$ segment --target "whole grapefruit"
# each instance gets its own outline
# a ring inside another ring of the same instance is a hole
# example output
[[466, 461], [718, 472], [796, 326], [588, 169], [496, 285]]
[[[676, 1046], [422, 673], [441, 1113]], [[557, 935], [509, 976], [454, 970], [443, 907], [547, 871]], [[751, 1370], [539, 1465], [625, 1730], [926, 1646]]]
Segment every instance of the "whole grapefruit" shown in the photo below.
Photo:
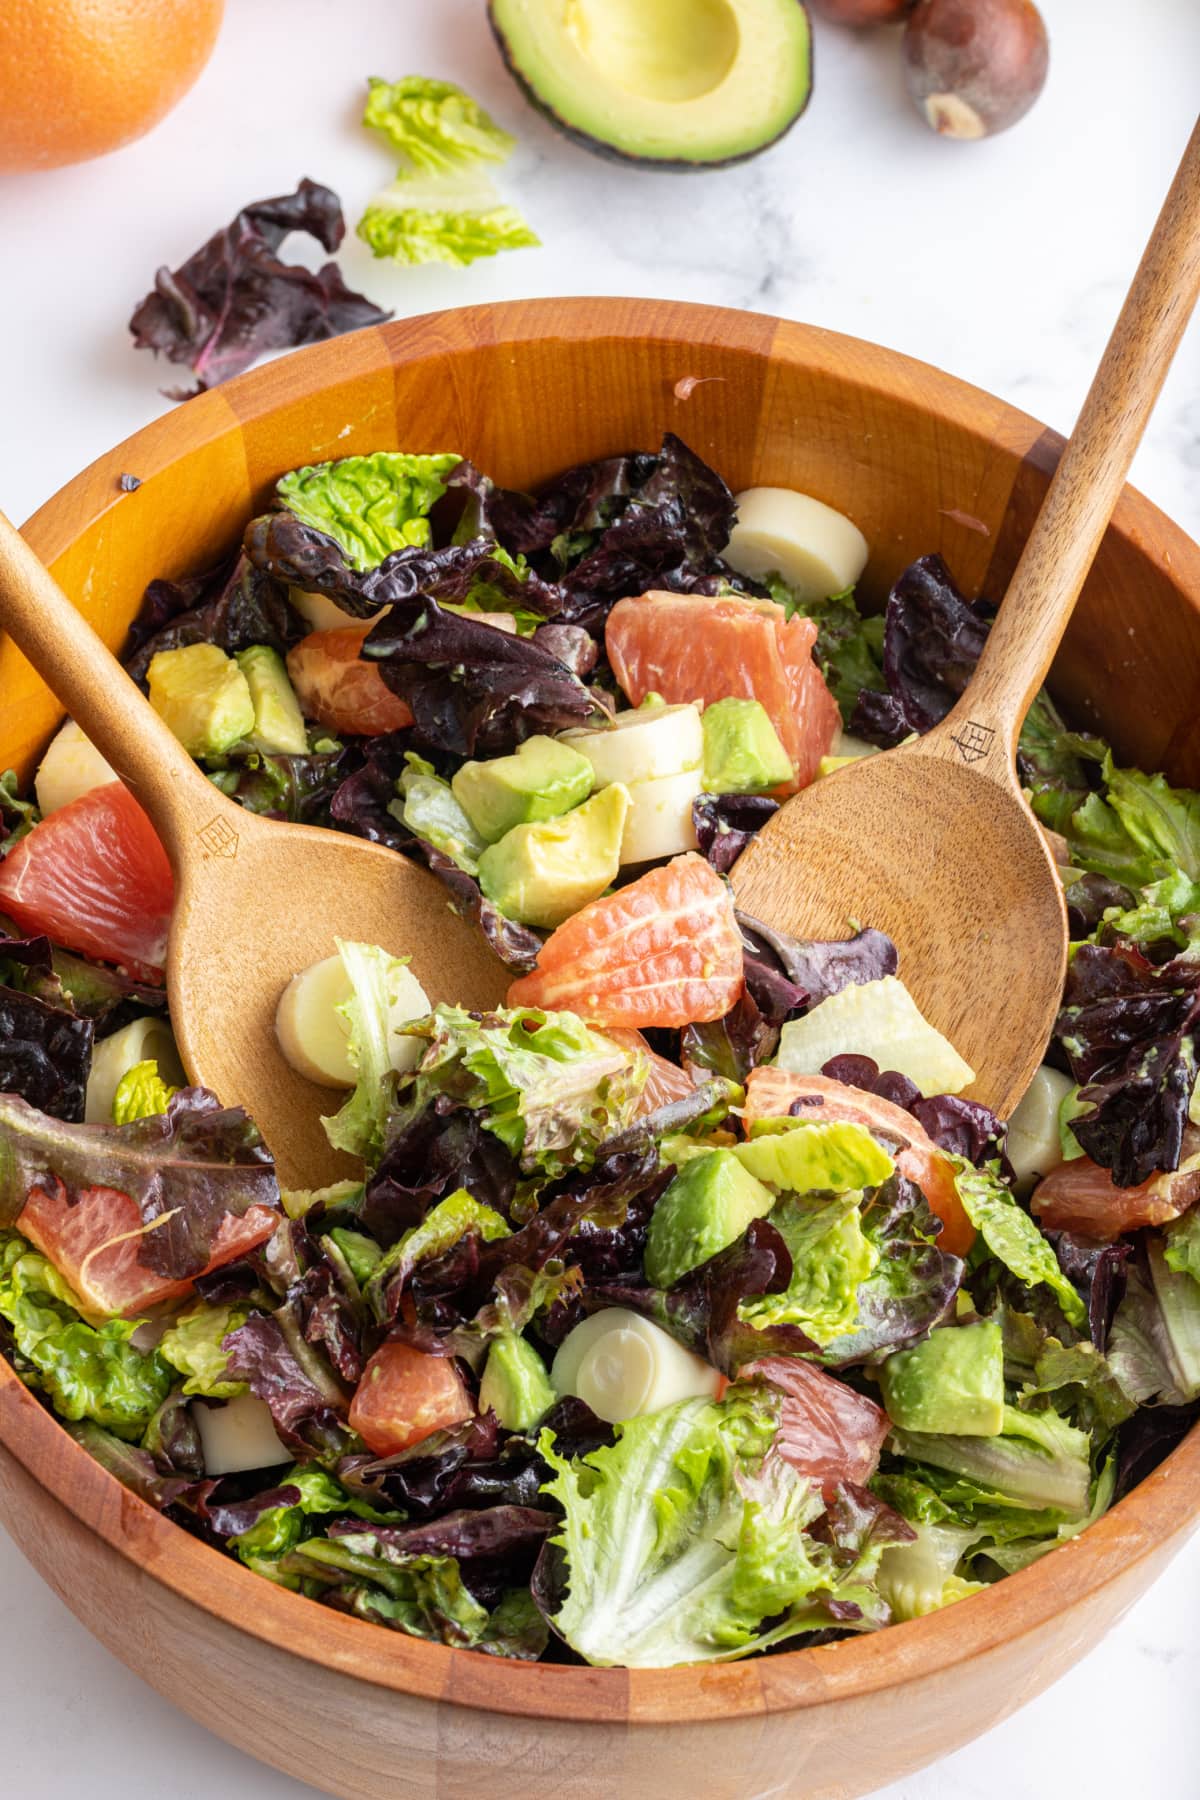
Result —
[[170, 110], [193, 83], [212, 52], [224, 9], [224, 0], [4, 0], [0, 7], [0, 172], [46, 168], [85, 160], [110, 151], [144, 134]]

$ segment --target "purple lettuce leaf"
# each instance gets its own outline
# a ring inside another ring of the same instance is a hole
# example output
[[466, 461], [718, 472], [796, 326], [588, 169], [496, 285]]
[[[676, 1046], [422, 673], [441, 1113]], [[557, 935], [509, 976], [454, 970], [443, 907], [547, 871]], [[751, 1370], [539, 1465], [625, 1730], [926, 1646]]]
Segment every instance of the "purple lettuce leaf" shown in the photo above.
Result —
[[1130, 889], [1104, 875], [1087, 873], [1077, 877], [1065, 891], [1068, 916], [1069, 936], [1076, 941], [1090, 937], [1101, 923], [1104, 913], [1112, 907], [1124, 911], [1130, 909], [1136, 904], [1135, 896]]
[[749, 842], [778, 809], [778, 802], [761, 795], [720, 795], [703, 793], [693, 801], [693, 820], [700, 850], [718, 874], [727, 875]]
[[249, 204], [176, 270], [158, 269], [154, 288], [135, 309], [129, 324], [137, 348], [147, 348], [192, 371], [195, 388], [174, 392], [174, 399], [208, 388], [240, 372], [265, 352], [322, 341], [391, 316], [347, 287], [336, 264], [328, 261], [318, 272], [282, 261], [279, 253], [286, 238], [295, 230], [309, 234], [331, 254], [343, 241], [345, 226], [338, 197], [330, 190], [305, 178], [295, 193]]
[[971, 679], [988, 634], [990, 609], [968, 603], [958, 590], [943, 559], [937, 554], [920, 558], [901, 573], [890, 594], [885, 615], [884, 672], [889, 692], [862, 691], [851, 722], [851, 732], [883, 746], [893, 745], [912, 732], [925, 732], [946, 716]]
[[334, 823], [368, 840], [399, 851], [410, 848], [414, 841], [411, 832], [389, 809], [397, 799], [397, 783], [406, 766], [405, 755], [411, 744], [410, 733], [403, 731], [382, 735], [369, 741], [362, 766], [344, 779], [331, 797], [330, 812]]
[[742, 1086], [752, 1068], [770, 1059], [778, 1046], [779, 1036], [778, 1026], [765, 1016], [755, 999], [748, 981], [746, 989], [730, 1012], [716, 1021], [689, 1025], [679, 1033], [679, 1061], [691, 1078], [698, 1082], [713, 1074]]
[[134, 1199], [146, 1224], [164, 1222], [143, 1235], [138, 1254], [142, 1265], [171, 1280], [190, 1280], [209, 1262], [217, 1235], [226, 1216], [242, 1216], [254, 1206], [278, 1211], [279, 1193], [273, 1162], [252, 1121], [241, 1108], [226, 1108], [205, 1088], [183, 1088], [173, 1096], [166, 1111], [117, 1127], [66, 1123], [36, 1110], [14, 1096], [0, 1095], [0, 1223], [14, 1223], [33, 1184], [57, 1177], [72, 1195], [92, 1186], [110, 1186]]
[[949, 1154], [960, 1156], [978, 1166], [1003, 1155], [1004, 1123], [983, 1103], [949, 1095], [925, 1097], [910, 1078], [894, 1070], [881, 1070], [872, 1058], [857, 1054], [843, 1054], [829, 1060], [822, 1068], [822, 1075], [881, 1097], [911, 1114], [933, 1141]]
[[[148, 587], [130, 635], [130, 647], [125, 666], [135, 681], [144, 682], [150, 662], [158, 652], [201, 643], [212, 643], [229, 654], [254, 644], [265, 644], [283, 653], [307, 633], [308, 625], [289, 603], [285, 587], [240, 555], [224, 580], [216, 584], [208, 576], [180, 584], [154, 582]], [[172, 611], [176, 599], [186, 603]]]
[[360, 1534], [367, 1528], [382, 1550], [395, 1557], [419, 1556], [454, 1557], [460, 1565], [465, 1582], [477, 1599], [490, 1608], [498, 1604], [507, 1588], [527, 1581], [544, 1540], [560, 1521], [556, 1513], [528, 1505], [503, 1503], [480, 1508], [458, 1508], [429, 1519], [406, 1525], [374, 1525], [366, 1528], [360, 1520], [348, 1519], [333, 1522], [327, 1530], [330, 1538]]
[[524, 1437], [510, 1436], [503, 1442], [493, 1414], [489, 1413], [433, 1434], [401, 1453], [382, 1459], [359, 1456], [345, 1457], [337, 1466], [337, 1476], [350, 1491], [376, 1504], [385, 1503], [419, 1519], [432, 1519], [450, 1510], [491, 1508], [500, 1505], [540, 1507], [540, 1487], [547, 1474], [534, 1445]]
[[438, 1095], [430, 1102], [397, 1111], [391, 1120], [383, 1157], [368, 1183], [360, 1217], [365, 1228], [387, 1247], [419, 1223], [431, 1206], [461, 1185], [507, 1219], [520, 1177], [517, 1161], [485, 1124], [479, 1111], [455, 1103], [448, 1095]]
[[289, 1232], [301, 1273], [287, 1288], [287, 1303], [306, 1343], [323, 1352], [339, 1379], [353, 1388], [361, 1377], [369, 1352], [367, 1336], [369, 1322], [363, 1295], [335, 1240], [329, 1237], [315, 1238], [300, 1221], [291, 1221]]
[[1106, 1349], [1109, 1330], [1117, 1307], [1125, 1291], [1127, 1264], [1134, 1246], [1127, 1240], [1103, 1244], [1064, 1231], [1046, 1233], [1063, 1273], [1081, 1295], [1087, 1305], [1089, 1334], [1092, 1342], [1102, 1354]]
[[150, 1452], [120, 1439], [90, 1420], [75, 1423], [65, 1423], [63, 1429], [111, 1474], [139, 1498], [160, 1511], [186, 1497], [194, 1488], [193, 1477], [162, 1469]]
[[551, 551], [558, 541], [564, 562], [566, 543], [582, 536], [589, 540], [616, 518], [634, 491], [645, 484], [659, 460], [653, 454], [633, 452], [572, 466], [545, 484], [533, 496], [500, 488], [466, 459], [448, 476], [448, 487], [463, 490], [467, 498], [460, 534], [493, 536], [510, 554], [531, 557], [541, 551]]
[[180, 1388], [168, 1395], [153, 1415], [142, 1438], [142, 1448], [151, 1454], [160, 1470], [173, 1472], [189, 1480], [202, 1480], [205, 1474], [205, 1464], [199, 1432], [193, 1418], [188, 1400]]
[[272, 1314], [254, 1313], [224, 1339], [227, 1378], [246, 1381], [252, 1393], [267, 1404], [279, 1439], [298, 1456], [345, 1454], [351, 1441], [347, 1420], [348, 1403], [346, 1395], [319, 1354], [307, 1345], [296, 1309], [290, 1303]]
[[[907, 1111], [921, 1098], [921, 1089], [908, 1077], [894, 1070], [880, 1070], [877, 1063], [866, 1055], [848, 1053], [836, 1056], [824, 1064], [821, 1072], [826, 1077], [876, 1095]], [[807, 1110], [812, 1102], [806, 1098], [792, 1104], [796, 1111]]]
[[1186, 1405], [1141, 1407], [1121, 1428], [1118, 1436], [1116, 1483], [1113, 1498], [1115, 1503], [1148, 1476], [1200, 1422], [1200, 1399]]
[[[760, 962], [768, 965], [773, 957], [776, 968], [805, 998], [792, 1004], [814, 1006], [850, 985], [861, 984], [896, 974], [899, 960], [895, 944], [884, 933], [873, 928], [862, 929], [846, 940], [799, 940], [741, 912], [737, 915], [745, 950]], [[760, 1007], [764, 1001], [755, 993]]]
[[377, 661], [386, 684], [407, 702], [413, 713], [415, 736], [422, 742], [459, 757], [502, 755], [530, 735], [598, 721], [604, 712], [592, 693], [570, 670], [528, 638], [517, 637], [488, 623], [485, 616], [445, 612], [433, 599], [394, 603], [390, 612], [374, 626], [363, 644], [362, 656]]
[[49, 1005], [105, 1025], [101, 1037], [125, 1022], [123, 1014], [136, 1006], [138, 1011], [159, 1010], [166, 1006], [166, 989], [136, 982], [116, 970], [55, 946], [45, 936], [18, 938], [10, 921], [0, 914], [0, 983], [36, 997]]
[[1081, 1090], [1082, 1111], [1071, 1122], [1078, 1141], [1095, 1162], [1111, 1170], [1116, 1186], [1139, 1185], [1157, 1171], [1174, 1171], [1179, 1165], [1197, 1068], [1195, 1038], [1200, 1010], [1200, 965], [1182, 958], [1156, 967], [1131, 948], [1083, 944], [1069, 963], [1062, 1008], [1055, 1023], [1055, 1040]]
[[245, 533], [245, 552], [254, 568], [283, 584], [326, 595], [344, 611], [364, 619], [376, 617], [383, 607], [426, 598], [457, 605], [468, 601], [477, 587], [486, 586], [491, 600], [507, 602], [508, 610], [522, 610], [553, 619], [561, 612], [567, 598], [555, 583], [543, 581], [534, 571], [517, 569], [497, 554], [497, 540], [487, 535], [441, 547], [409, 546], [393, 552], [376, 565], [363, 571], [352, 567], [336, 540], [287, 510], [264, 514], [252, 520]]
[[875, 1362], [924, 1338], [952, 1307], [963, 1278], [964, 1264], [959, 1258], [939, 1249], [936, 1240], [942, 1228], [918, 1186], [897, 1173], [866, 1197], [862, 1211], [863, 1231], [879, 1252], [879, 1260], [869, 1277], [858, 1287], [858, 1319], [852, 1332], [825, 1345], [821, 1361], [834, 1368]]
[[537, 626], [532, 637], [535, 645], [560, 662], [581, 680], [586, 680], [596, 667], [600, 655], [596, 640], [582, 626], [555, 622]]
[[476, 925], [498, 958], [516, 973], [528, 973], [534, 968], [543, 945], [543, 939], [533, 930], [504, 915], [495, 904], [484, 895], [477, 879], [460, 868], [447, 854], [417, 837], [413, 842], [427, 865], [450, 892], [452, 909], [461, 917]]
[[[32, 994], [0, 984], [0, 1092], [18, 1095], [34, 1108], [65, 1121], [82, 1121], [86, 1086], [91, 1063], [94, 1028], [92, 1020], [78, 1017], [68, 1008], [51, 1005]], [[11, 944], [0, 938], [0, 956], [13, 953]], [[46, 971], [52, 976], [47, 944]]]
[[332, 801], [350, 777], [350, 767], [357, 758], [357, 748], [299, 754], [260, 751], [248, 745], [239, 747], [222, 759], [219, 770], [210, 765], [210, 777], [221, 791], [255, 814], [302, 824], [330, 826]]

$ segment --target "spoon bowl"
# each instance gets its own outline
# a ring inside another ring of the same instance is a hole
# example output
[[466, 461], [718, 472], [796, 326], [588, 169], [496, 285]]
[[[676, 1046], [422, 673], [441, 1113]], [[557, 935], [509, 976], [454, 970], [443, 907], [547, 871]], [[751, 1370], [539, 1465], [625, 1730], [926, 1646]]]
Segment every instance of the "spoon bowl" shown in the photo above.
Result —
[[1007, 1118], [1041, 1062], [1060, 1000], [1066, 964], [1066, 920], [1062, 886], [1048, 845], [1018, 789], [961, 757], [940, 735], [844, 766], [780, 810], [739, 858], [731, 877], [739, 909], [799, 938], [843, 938], [860, 922], [884, 929], [901, 948], [900, 974], [927, 1016], [977, 1072], [968, 1094]]

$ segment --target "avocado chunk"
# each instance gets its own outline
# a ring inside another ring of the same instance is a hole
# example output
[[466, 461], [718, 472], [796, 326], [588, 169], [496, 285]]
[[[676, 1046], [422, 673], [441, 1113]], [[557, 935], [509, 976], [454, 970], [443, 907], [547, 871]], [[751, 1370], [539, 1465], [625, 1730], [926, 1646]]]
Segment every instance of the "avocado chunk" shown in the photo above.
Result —
[[254, 645], [236, 653], [236, 662], [247, 682], [254, 709], [254, 727], [250, 741], [262, 752], [296, 755], [306, 754], [308, 749], [307, 733], [299, 704], [289, 679], [283, 659], [278, 652], [266, 645]]
[[562, 817], [517, 826], [485, 851], [478, 862], [481, 890], [506, 916], [525, 924], [554, 928], [603, 892], [619, 873], [621, 840], [630, 802], [628, 788], [614, 782]]
[[541, 1357], [525, 1339], [515, 1332], [507, 1332], [492, 1341], [480, 1387], [479, 1398], [480, 1412], [492, 1410], [503, 1429], [516, 1432], [533, 1430], [554, 1404], [556, 1395]]
[[468, 761], [456, 772], [451, 783], [453, 794], [477, 831], [488, 843], [495, 843], [518, 825], [559, 817], [587, 799], [593, 787], [593, 769], [587, 758], [572, 747], [547, 736], [534, 736], [521, 743], [515, 753], [488, 761]]
[[811, 39], [805, 7], [796, 0], [602, 0], [489, 0], [489, 17], [503, 57], [527, 97], [557, 127], [589, 150], [615, 158], [683, 169], [738, 161], [757, 154], [784, 134], [804, 110], [811, 91]]
[[1005, 1404], [1001, 1326], [994, 1320], [982, 1320], [963, 1326], [935, 1328], [923, 1342], [887, 1357], [879, 1372], [885, 1408], [894, 1425], [904, 1430], [958, 1436], [996, 1436], [1003, 1428]]
[[878, 1186], [895, 1170], [893, 1160], [863, 1127], [849, 1122], [813, 1122], [796, 1120], [783, 1129], [754, 1135], [749, 1141], [734, 1146], [732, 1152], [748, 1172], [776, 1190], [804, 1193], [838, 1193]]
[[702, 715], [704, 743], [704, 785], [707, 792], [718, 794], [755, 794], [795, 782], [795, 769], [781, 743], [771, 719], [759, 701], [750, 699], [728, 698], [706, 707]]
[[255, 730], [255, 707], [246, 678], [236, 662], [213, 644], [199, 643], [156, 653], [146, 672], [151, 705], [191, 756], [200, 759], [221, 757]]
[[745, 1169], [729, 1149], [716, 1149], [687, 1161], [658, 1201], [651, 1217], [645, 1259], [646, 1277], [654, 1287], [666, 1288], [741, 1237], [753, 1219], [765, 1215], [775, 1203], [775, 1195]]

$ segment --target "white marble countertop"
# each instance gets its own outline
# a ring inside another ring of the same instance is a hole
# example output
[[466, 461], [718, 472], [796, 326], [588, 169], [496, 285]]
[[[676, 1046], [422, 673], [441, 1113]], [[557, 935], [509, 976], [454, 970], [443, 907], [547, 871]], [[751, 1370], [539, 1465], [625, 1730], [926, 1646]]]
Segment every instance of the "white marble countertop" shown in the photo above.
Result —
[[[1200, 89], [1200, 12], [1194, 0], [1040, 0], [1053, 40], [1051, 78], [1040, 104], [1013, 133], [978, 145], [943, 143], [922, 129], [903, 94], [892, 33], [859, 37], [817, 24], [817, 88], [806, 117], [776, 150], [736, 170], [684, 177], [614, 167], [564, 142], [530, 111], [504, 76], [476, 0], [233, 0], [216, 55], [194, 91], [149, 139], [101, 162], [32, 177], [0, 178], [0, 335], [5, 399], [0, 454], [0, 505], [19, 520], [94, 456], [160, 413], [173, 372], [130, 350], [124, 323], [162, 261], [178, 263], [248, 200], [287, 191], [305, 174], [337, 188], [352, 222], [389, 163], [355, 124], [363, 78], [416, 71], [459, 79], [519, 135], [520, 147], [500, 179], [546, 245], [460, 271], [377, 267], [351, 236], [342, 258], [349, 281], [401, 315], [481, 300], [567, 293], [657, 295], [762, 309], [880, 341], [962, 375], [1067, 431], [1188, 132]], [[1105, 1643], [1050, 1692], [975, 1744], [888, 1791], [888, 1800], [999, 1800], [1056, 1794], [1193, 1800], [1200, 1766], [1200, 1542], [1194, 1543]], [[282, 1800], [312, 1791], [245, 1758], [169, 1707], [98, 1646], [0, 1537], [0, 1708], [5, 1792], [57, 1800], [83, 1790], [96, 1800], [168, 1792], [178, 1799]], [[1200, 536], [1200, 329], [1191, 331], [1135, 465], [1135, 480], [1169, 513]]]

